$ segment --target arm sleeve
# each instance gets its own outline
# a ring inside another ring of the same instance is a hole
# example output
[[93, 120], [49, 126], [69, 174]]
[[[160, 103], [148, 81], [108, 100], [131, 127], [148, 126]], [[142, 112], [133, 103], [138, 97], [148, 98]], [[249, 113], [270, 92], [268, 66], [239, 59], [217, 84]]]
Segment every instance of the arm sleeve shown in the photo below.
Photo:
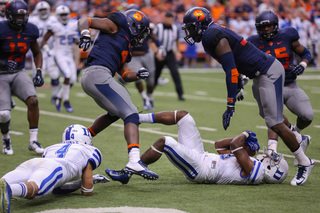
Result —
[[228, 94], [227, 103], [228, 106], [234, 106], [236, 101], [236, 97], [238, 85], [238, 78], [239, 74], [237, 69], [236, 66], [233, 54], [232, 52], [228, 52], [219, 57], [219, 62], [221, 63], [224, 70], [226, 74], [226, 82]]

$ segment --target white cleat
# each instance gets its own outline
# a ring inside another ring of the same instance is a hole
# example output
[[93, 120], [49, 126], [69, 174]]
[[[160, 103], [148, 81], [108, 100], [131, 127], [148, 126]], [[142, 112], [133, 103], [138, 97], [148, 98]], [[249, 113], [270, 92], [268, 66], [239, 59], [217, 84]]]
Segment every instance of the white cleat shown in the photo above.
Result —
[[12, 143], [11, 145], [11, 141], [10, 137], [9, 139], [4, 139], [2, 136], [2, 151], [4, 154], [11, 155], [13, 154]]
[[34, 151], [38, 154], [42, 154], [44, 152], [44, 148], [42, 147], [38, 141], [31, 141], [33, 142], [29, 142], [28, 148], [30, 151]]
[[311, 165], [307, 166], [298, 165], [298, 170], [295, 176], [292, 180], [290, 184], [293, 186], [296, 186], [304, 184], [308, 178], [308, 177], [315, 166], [315, 165], [314, 161], [309, 158], [310, 162], [310, 164]]
[[[307, 135], [301, 135], [302, 139], [300, 143], [299, 143], [304, 152], [305, 154], [306, 152], [306, 150], [308, 146], [311, 142], [311, 136]], [[294, 162], [294, 166], [297, 167], [298, 165], [298, 161], [295, 157]]]

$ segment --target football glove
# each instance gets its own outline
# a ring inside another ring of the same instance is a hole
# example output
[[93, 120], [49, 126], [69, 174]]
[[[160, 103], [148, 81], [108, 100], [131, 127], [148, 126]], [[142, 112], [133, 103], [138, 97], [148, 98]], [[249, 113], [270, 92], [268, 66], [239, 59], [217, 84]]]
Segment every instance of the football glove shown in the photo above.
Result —
[[82, 51], [85, 51], [89, 49], [91, 45], [91, 38], [89, 30], [85, 29], [86, 30], [82, 30], [81, 35], [81, 37], [79, 43], [79, 48], [82, 49], [84, 50]]
[[137, 74], [137, 78], [140, 79], [147, 79], [149, 76], [149, 72], [146, 68], [142, 67], [143, 68], [140, 68]]
[[304, 72], [305, 68], [300, 64], [298, 65], [297, 65], [293, 68], [292, 73], [295, 75], [300, 75]]
[[224, 113], [222, 117], [223, 117], [223, 126], [225, 130], [227, 129], [230, 124], [230, 120], [232, 117], [235, 111], [235, 107], [233, 106], [227, 106], [227, 110]]
[[106, 177], [102, 175], [98, 174], [94, 175], [93, 176], [93, 182], [94, 184], [99, 183], [104, 183], [111, 182], [109, 181], [111, 180]]
[[8, 71], [12, 71], [17, 69], [18, 65], [18, 63], [12, 60], [8, 60], [10, 61], [7, 61], [7, 67]]
[[44, 84], [44, 80], [42, 76], [42, 72], [40, 68], [38, 68], [36, 74], [33, 78], [33, 83], [35, 87], [40, 87]]
[[247, 130], [246, 129], [243, 133], [246, 135], [246, 139], [245, 142], [248, 146], [249, 145], [251, 151], [259, 151], [260, 147], [258, 141], [257, 137], [256, 139], [256, 134], [254, 132]]

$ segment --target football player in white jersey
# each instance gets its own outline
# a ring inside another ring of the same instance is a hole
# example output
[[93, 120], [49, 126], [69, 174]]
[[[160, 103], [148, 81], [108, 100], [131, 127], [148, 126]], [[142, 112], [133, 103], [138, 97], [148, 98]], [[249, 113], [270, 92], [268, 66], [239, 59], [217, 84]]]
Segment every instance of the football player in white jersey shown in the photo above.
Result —
[[9, 0], [0, 0], [0, 21], [5, 20], [6, 19], [5, 12], [5, 8], [6, 4], [8, 1]]
[[[63, 142], [47, 147], [43, 154], [43, 158], [35, 158], [28, 160], [21, 164], [14, 170], [4, 175], [0, 180], [0, 200], [2, 205], [0, 205], [0, 212], [10, 212], [10, 197], [22, 197], [31, 199], [41, 197], [50, 193], [58, 194], [71, 192], [81, 188], [82, 194], [88, 196], [92, 195], [94, 188], [94, 183], [105, 182], [109, 182], [109, 179], [101, 175], [92, 175], [93, 170], [100, 166], [102, 159], [102, 155], [98, 148], [94, 147], [91, 138], [89, 130], [85, 127], [79, 124], [75, 124], [67, 127], [64, 131], [62, 138]], [[68, 183], [69, 181], [80, 180], [72, 183]]]
[[[54, 102], [59, 89], [59, 70], [55, 63], [52, 52], [53, 46], [53, 38], [51, 38], [47, 41], [47, 45], [46, 45], [42, 48], [43, 62], [42, 72], [43, 76], [44, 76], [46, 72], [49, 76], [51, 80], [52, 95], [51, 100], [53, 102]], [[48, 2], [44, 1], [41, 1], [36, 4], [34, 12], [35, 14], [31, 16], [30, 15], [29, 21], [37, 26], [40, 34], [38, 39], [37, 40], [37, 41], [40, 46], [44, 36], [44, 35], [47, 31], [47, 28], [48, 24], [53, 22], [57, 19], [55, 17], [50, 15], [51, 11], [51, 8]], [[35, 71], [35, 67], [33, 66], [34, 67], [34, 71]]]
[[[144, 114], [139, 114], [139, 123], [160, 123], [168, 125], [178, 124], [178, 141], [169, 136], [164, 136], [158, 139], [141, 157], [142, 162], [148, 165], [158, 160], [164, 152], [170, 162], [182, 171], [185, 177], [192, 182], [201, 183], [230, 184], [258, 184], [263, 180], [268, 183], [281, 183], [286, 177], [288, 173], [288, 164], [282, 156], [273, 152], [274, 155], [263, 156], [260, 161], [252, 157], [259, 149], [259, 145], [255, 133], [249, 131], [245, 131], [233, 138], [227, 138], [215, 142], [216, 151], [220, 154], [209, 153], [204, 151], [203, 143], [195, 122], [191, 115], [186, 111], [181, 110], [179, 111], [172, 111]], [[124, 184], [128, 183], [130, 176], [122, 170], [121, 171], [106, 169], [106, 173], [114, 180], [119, 181]]]
[[70, 89], [70, 85], [76, 83], [77, 73], [77, 69], [73, 54], [73, 49], [72, 47], [77, 39], [79, 39], [79, 34], [77, 30], [77, 22], [74, 20], [70, 20], [70, 10], [66, 5], [61, 5], [56, 8], [55, 12], [57, 20], [53, 22], [48, 25], [48, 30], [44, 36], [41, 46], [44, 47], [51, 36], [54, 38], [53, 45], [53, 49], [54, 59], [60, 71], [64, 77], [64, 82], [57, 95], [55, 104], [58, 111], [61, 111], [61, 101], [68, 112], [73, 112], [73, 109], [70, 104], [69, 97]]

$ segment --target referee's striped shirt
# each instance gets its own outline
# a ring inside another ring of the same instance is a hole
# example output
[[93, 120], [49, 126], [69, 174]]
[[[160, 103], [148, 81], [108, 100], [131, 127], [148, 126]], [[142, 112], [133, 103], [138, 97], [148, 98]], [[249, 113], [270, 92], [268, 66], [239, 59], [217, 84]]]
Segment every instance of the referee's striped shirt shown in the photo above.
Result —
[[178, 27], [174, 24], [173, 24], [170, 26], [169, 27], [164, 25], [163, 23], [159, 23], [155, 29], [154, 30], [154, 34], [157, 35], [158, 39], [164, 47], [168, 53], [169, 52], [173, 50], [173, 49], [176, 45], [176, 40], [180, 39], [179, 38], [179, 32]]

